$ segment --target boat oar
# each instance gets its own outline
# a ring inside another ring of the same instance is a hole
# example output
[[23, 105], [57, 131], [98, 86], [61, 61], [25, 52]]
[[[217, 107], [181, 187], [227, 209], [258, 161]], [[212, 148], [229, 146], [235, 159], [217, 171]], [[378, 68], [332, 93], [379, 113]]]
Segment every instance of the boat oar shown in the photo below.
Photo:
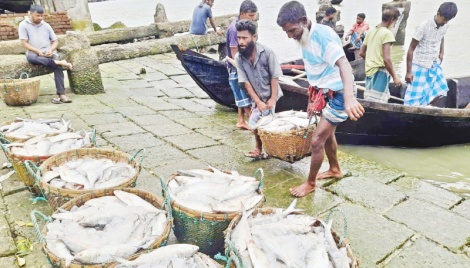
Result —
[[[399, 101], [404, 102], [404, 99], [393, 96], [391, 96], [388, 98]], [[358, 85], [356, 85], [356, 88], [361, 91], [366, 91], [366, 88], [362, 86]]]
[[294, 68], [293, 69], [292, 67], [291, 72], [298, 74], [298, 75], [292, 77], [291, 79], [293, 80], [301, 78], [306, 76], [306, 72], [305, 71], [301, 71]]

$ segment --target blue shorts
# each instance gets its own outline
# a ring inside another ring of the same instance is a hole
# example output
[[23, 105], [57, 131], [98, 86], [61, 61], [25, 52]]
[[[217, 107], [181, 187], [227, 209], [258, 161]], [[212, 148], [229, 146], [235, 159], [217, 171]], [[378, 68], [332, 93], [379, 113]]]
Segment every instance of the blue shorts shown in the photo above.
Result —
[[246, 92], [240, 88], [238, 81], [238, 77], [237, 72], [230, 72], [229, 75], [229, 83], [231, 88], [234, 95], [235, 101], [236, 106], [240, 108], [249, 107], [251, 104], [251, 98], [247, 96]]
[[348, 119], [348, 115], [345, 111], [344, 98], [344, 92], [345, 91], [341, 90], [339, 91], [335, 91], [332, 98], [329, 99], [327, 104], [326, 106], [322, 111], [322, 118], [326, 119], [328, 122], [335, 126], [336, 126], [345, 121]]

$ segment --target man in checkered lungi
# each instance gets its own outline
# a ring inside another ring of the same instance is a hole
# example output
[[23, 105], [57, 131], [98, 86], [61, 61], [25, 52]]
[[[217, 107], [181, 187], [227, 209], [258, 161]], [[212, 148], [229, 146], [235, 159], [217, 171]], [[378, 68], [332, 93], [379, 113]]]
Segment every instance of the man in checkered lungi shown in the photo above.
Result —
[[418, 106], [425, 106], [431, 104], [434, 99], [439, 96], [446, 96], [448, 89], [447, 83], [442, 70], [441, 63], [443, 59], [444, 51], [444, 36], [448, 27], [447, 23], [457, 15], [457, 7], [455, 3], [451, 2], [444, 2], [439, 8], [435, 16], [419, 25], [416, 30], [411, 41], [407, 55], [407, 72], [405, 78], [406, 82], [411, 84], [407, 88], [404, 100], [405, 105]]

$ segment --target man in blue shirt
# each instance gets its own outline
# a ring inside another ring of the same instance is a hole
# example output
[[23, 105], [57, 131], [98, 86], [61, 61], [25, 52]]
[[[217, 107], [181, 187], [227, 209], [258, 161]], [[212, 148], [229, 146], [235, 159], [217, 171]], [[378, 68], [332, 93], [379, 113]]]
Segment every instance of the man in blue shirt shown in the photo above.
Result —
[[227, 29], [226, 34], [227, 56], [227, 66], [229, 74], [229, 83], [234, 95], [236, 105], [238, 108], [238, 119], [236, 125], [236, 127], [249, 130], [250, 128], [246, 122], [244, 115], [249, 116], [250, 114], [251, 100], [245, 91], [240, 88], [238, 81], [237, 70], [236, 66], [232, 65], [235, 56], [238, 52], [238, 47], [236, 23], [240, 20], [245, 19], [249, 19], [253, 21], [256, 19], [257, 7], [255, 3], [250, 0], [244, 0], [240, 7], [239, 17], [232, 22]]
[[207, 31], [206, 22], [209, 17], [210, 23], [214, 30], [218, 35], [222, 34], [221, 30], [217, 30], [213, 18], [211, 8], [214, 4], [214, 0], [204, 0], [194, 9], [192, 21], [190, 27], [190, 33], [197, 35], [205, 35]]
[[72, 100], [65, 95], [64, 77], [63, 68], [71, 70], [73, 65], [64, 60], [60, 60], [56, 50], [58, 46], [58, 39], [50, 25], [46, 22], [43, 21], [44, 17], [44, 8], [39, 5], [32, 5], [30, 9], [30, 16], [21, 22], [18, 28], [19, 38], [21, 41], [21, 45], [27, 49], [26, 55], [28, 62], [33, 64], [42, 65], [53, 70], [54, 72], [54, 77], [58, 98], [53, 98], [51, 102], [57, 104], [64, 103], [70, 103]]
[[[322, 112], [321, 119], [312, 137], [311, 148], [312, 155], [309, 175], [307, 181], [300, 185], [290, 189], [291, 194], [297, 197], [302, 197], [315, 191], [316, 179], [339, 178], [343, 176], [339, 166], [337, 155], [337, 144], [335, 136], [336, 127], [342, 122], [346, 121], [348, 117], [352, 120], [358, 120], [364, 113], [364, 109], [356, 99], [354, 94], [353, 75], [351, 66], [345, 56], [341, 41], [338, 36], [330, 27], [316, 23], [308, 19], [303, 5], [295, 0], [283, 5], [278, 15], [277, 22], [287, 34], [289, 38], [293, 38], [301, 45], [303, 58], [308, 81], [310, 85], [309, 90], [310, 95], [307, 111], [311, 117], [317, 112]], [[328, 171], [318, 174], [326, 152], [330, 167]], [[325, 97], [328, 97], [326, 106], [316, 105]], [[312, 99], [313, 95], [318, 98]]]

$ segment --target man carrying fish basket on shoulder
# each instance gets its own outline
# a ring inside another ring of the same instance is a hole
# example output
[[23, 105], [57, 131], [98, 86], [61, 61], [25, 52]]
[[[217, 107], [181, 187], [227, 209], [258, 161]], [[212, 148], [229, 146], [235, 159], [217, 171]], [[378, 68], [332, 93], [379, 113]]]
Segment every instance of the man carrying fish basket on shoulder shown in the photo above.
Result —
[[244, 19], [237, 22], [236, 26], [237, 30], [238, 52], [235, 57], [237, 65], [238, 80], [241, 88], [247, 91], [252, 100], [251, 114], [248, 123], [255, 136], [256, 146], [254, 150], [246, 154], [247, 157], [259, 159], [267, 159], [270, 155], [263, 153], [261, 140], [257, 130], [257, 124], [261, 117], [274, 113], [276, 104], [279, 98], [283, 96], [282, 90], [279, 85], [278, 78], [283, 74], [279, 63], [274, 53], [271, 49], [260, 43], [255, 41], [257, 37], [257, 25], [251, 20]]
[[[303, 184], [290, 189], [291, 194], [297, 197], [302, 197], [315, 191], [317, 179], [339, 178], [343, 177], [337, 157], [337, 142], [335, 136], [336, 127], [349, 118], [354, 121], [359, 119], [364, 113], [364, 107], [355, 99], [352, 68], [345, 56], [341, 41], [338, 36], [330, 27], [316, 23], [308, 19], [303, 5], [295, 0], [283, 5], [278, 14], [277, 23], [287, 34], [289, 38], [293, 38], [301, 45], [304, 64], [309, 84], [309, 103], [307, 109], [309, 116], [322, 112], [322, 117], [313, 135], [311, 143], [311, 151], [312, 155], [308, 179]], [[318, 174], [326, 152], [330, 167], [328, 171]]]

